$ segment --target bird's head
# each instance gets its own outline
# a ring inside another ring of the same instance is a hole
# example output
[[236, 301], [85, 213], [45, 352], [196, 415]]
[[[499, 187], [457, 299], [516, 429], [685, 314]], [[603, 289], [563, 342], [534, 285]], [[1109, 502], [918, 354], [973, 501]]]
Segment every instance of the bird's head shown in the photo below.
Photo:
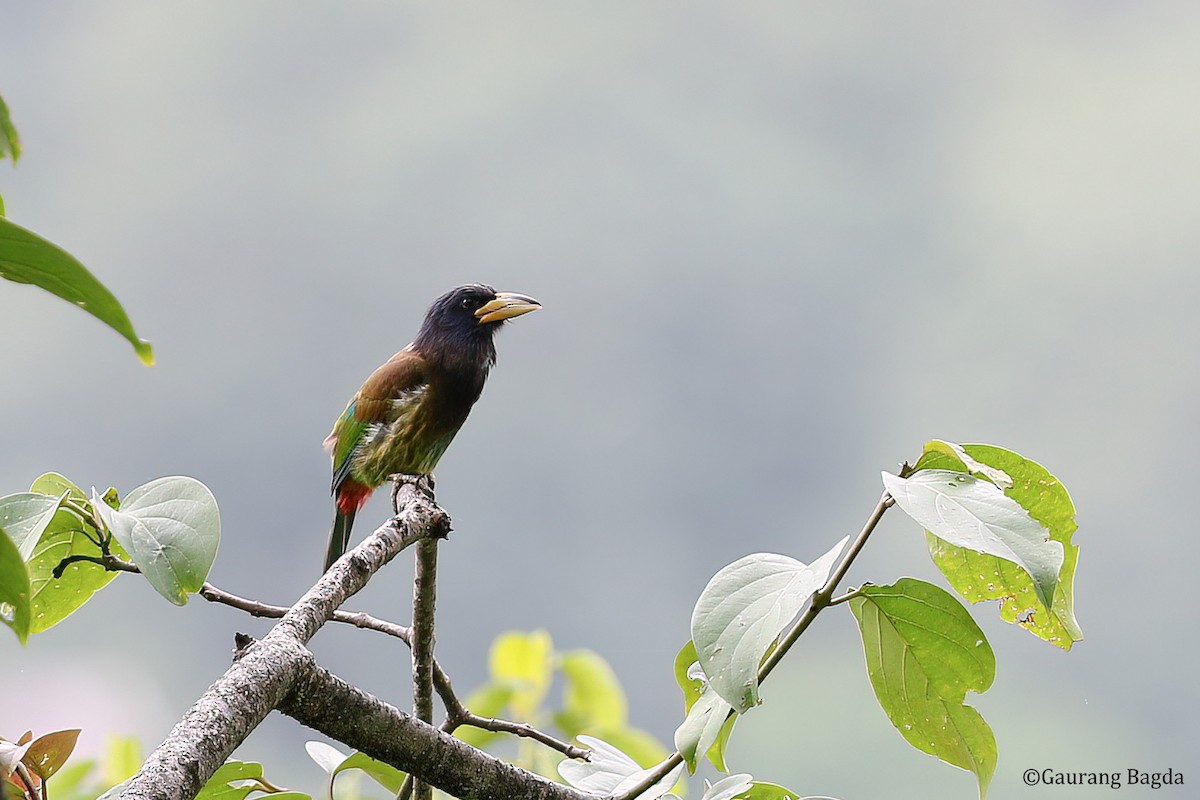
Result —
[[541, 308], [540, 303], [528, 296], [507, 292], [498, 292], [485, 284], [471, 284], [453, 289], [436, 300], [428, 311], [413, 346], [427, 357], [442, 358], [454, 362], [478, 362], [486, 367], [494, 363], [495, 355], [492, 337], [505, 321]]

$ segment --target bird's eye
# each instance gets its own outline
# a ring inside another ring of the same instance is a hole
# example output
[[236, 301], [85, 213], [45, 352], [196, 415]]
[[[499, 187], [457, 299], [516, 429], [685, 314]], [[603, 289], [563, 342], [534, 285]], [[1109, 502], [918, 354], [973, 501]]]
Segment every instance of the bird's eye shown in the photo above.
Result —
[[471, 298], [463, 298], [460, 302], [461, 307], [465, 309], [469, 309], [473, 306], [474, 302]]

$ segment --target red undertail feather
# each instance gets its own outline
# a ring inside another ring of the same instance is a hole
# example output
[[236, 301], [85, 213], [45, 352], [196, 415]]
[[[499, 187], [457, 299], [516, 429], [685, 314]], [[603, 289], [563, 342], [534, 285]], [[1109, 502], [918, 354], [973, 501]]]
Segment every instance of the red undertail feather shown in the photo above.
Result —
[[349, 478], [338, 487], [336, 495], [336, 504], [340, 513], [346, 515], [352, 515], [363, 507], [373, 492], [372, 488]]

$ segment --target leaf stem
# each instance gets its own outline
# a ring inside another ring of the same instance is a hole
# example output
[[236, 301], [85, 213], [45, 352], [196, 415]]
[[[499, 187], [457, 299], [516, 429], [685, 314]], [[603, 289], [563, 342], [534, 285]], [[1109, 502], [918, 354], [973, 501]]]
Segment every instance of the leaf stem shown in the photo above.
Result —
[[67, 566], [77, 562], [87, 562], [99, 565], [110, 571], [118, 571], [140, 573], [140, 569], [134, 564], [123, 560], [110, 554], [105, 554], [98, 556], [76, 554], [64, 558], [52, 571], [52, 575], [56, 580], [61, 578]]
[[837, 597], [831, 599], [828, 604], [830, 606], [838, 605], [842, 603], [847, 602], [855, 597], [859, 596], [862, 592], [861, 586]]

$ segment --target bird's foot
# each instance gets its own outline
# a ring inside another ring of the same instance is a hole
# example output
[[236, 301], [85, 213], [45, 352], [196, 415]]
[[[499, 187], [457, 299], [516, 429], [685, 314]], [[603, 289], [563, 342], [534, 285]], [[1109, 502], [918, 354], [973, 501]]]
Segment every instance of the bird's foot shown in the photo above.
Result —
[[402, 473], [396, 473], [389, 476], [392, 486], [392, 502], [394, 514], [393, 523], [398, 523], [400, 519], [399, 494], [402, 487], [409, 484], [426, 496], [429, 501], [434, 507], [435, 515], [431, 522], [430, 537], [442, 539], [447, 538], [452, 529], [449, 515], [437, 504], [434, 493], [435, 481], [433, 475], [418, 475]]
[[392, 483], [392, 491], [391, 495], [394, 514], [399, 514], [399, 493], [402, 486], [411, 485], [428, 497], [431, 502], [435, 502], [435, 480], [433, 475], [419, 475], [403, 473], [396, 473], [389, 476], [389, 479]]

